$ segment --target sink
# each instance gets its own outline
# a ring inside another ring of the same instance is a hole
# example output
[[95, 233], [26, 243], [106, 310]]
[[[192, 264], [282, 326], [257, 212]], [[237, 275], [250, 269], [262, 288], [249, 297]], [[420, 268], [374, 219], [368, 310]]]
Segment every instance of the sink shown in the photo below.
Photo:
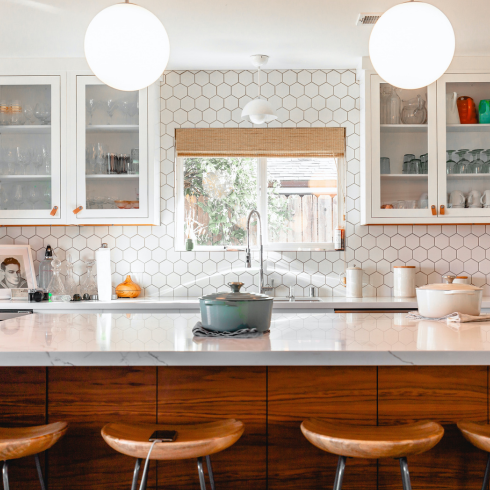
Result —
[[274, 301], [277, 302], [292, 302], [290, 303], [299, 302], [313, 302], [318, 301], [321, 299], [317, 297], [302, 297], [291, 300], [289, 298], [283, 297], [274, 297]]

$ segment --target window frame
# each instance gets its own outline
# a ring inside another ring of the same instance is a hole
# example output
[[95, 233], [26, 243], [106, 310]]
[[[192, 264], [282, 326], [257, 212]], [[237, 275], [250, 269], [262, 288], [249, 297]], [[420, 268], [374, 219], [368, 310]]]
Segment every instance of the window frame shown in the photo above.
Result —
[[[312, 242], [308, 243], [288, 242], [276, 242], [270, 243], [268, 239], [267, 192], [262, 192], [263, 187], [267, 190], [267, 163], [268, 157], [257, 157], [257, 187], [258, 197], [257, 208], [262, 220], [263, 246], [265, 251], [283, 252], [288, 251], [335, 251], [333, 242]], [[186, 157], [176, 157], [175, 165], [175, 228], [174, 247], [177, 252], [186, 252], [185, 245], [185, 218], [184, 211], [185, 207], [184, 186], [184, 161]], [[336, 159], [337, 173], [337, 193], [338, 199], [337, 208], [339, 224], [343, 224], [345, 220], [345, 157], [331, 157]], [[194, 245], [193, 252], [230, 251], [238, 251], [245, 250], [246, 246], [226, 246], [222, 245], [206, 246]], [[214, 158], [210, 155], [203, 155], [202, 158]]]

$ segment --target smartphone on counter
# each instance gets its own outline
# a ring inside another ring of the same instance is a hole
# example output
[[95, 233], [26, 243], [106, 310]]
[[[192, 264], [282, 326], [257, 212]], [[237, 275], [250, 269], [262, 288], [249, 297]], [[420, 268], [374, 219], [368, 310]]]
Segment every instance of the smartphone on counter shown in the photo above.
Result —
[[149, 439], [149, 442], [154, 442], [155, 440], [165, 442], [173, 442], [176, 440], [177, 436], [177, 431], [173, 430], [157, 430], [152, 433], [152, 434]]

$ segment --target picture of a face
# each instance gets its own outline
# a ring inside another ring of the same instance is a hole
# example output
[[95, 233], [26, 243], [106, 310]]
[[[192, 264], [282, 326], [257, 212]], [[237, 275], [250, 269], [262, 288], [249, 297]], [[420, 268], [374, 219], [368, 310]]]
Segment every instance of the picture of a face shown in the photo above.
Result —
[[26, 279], [23, 277], [23, 272], [21, 262], [15, 257], [9, 256], [11, 257], [0, 258], [0, 288], [7, 289], [19, 288], [23, 288], [28, 287]]
[[12, 287], [16, 288], [20, 282], [21, 278], [20, 273], [20, 265], [13, 263], [14, 264], [10, 264], [6, 265], [5, 272], [5, 278], [7, 283]]

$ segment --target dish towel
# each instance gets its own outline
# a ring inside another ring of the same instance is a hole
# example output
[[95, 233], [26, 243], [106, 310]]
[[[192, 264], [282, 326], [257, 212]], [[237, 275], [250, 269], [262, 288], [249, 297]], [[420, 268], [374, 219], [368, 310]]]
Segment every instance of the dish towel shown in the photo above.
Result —
[[425, 317], [421, 316], [418, 311], [412, 311], [408, 313], [407, 318], [414, 320], [436, 320], [440, 321], [445, 320], [449, 323], [462, 323], [477, 322], [490, 321], [490, 314], [483, 314], [478, 316], [474, 316], [457, 312], [452, 313], [448, 315], [439, 318], [435, 318]]
[[193, 335], [197, 337], [221, 337], [228, 338], [226, 337], [241, 338], [248, 339], [261, 337], [264, 334], [253, 328], [245, 328], [231, 332], [224, 332], [212, 331], [204, 328], [201, 322], [197, 322], [192, 331]]

